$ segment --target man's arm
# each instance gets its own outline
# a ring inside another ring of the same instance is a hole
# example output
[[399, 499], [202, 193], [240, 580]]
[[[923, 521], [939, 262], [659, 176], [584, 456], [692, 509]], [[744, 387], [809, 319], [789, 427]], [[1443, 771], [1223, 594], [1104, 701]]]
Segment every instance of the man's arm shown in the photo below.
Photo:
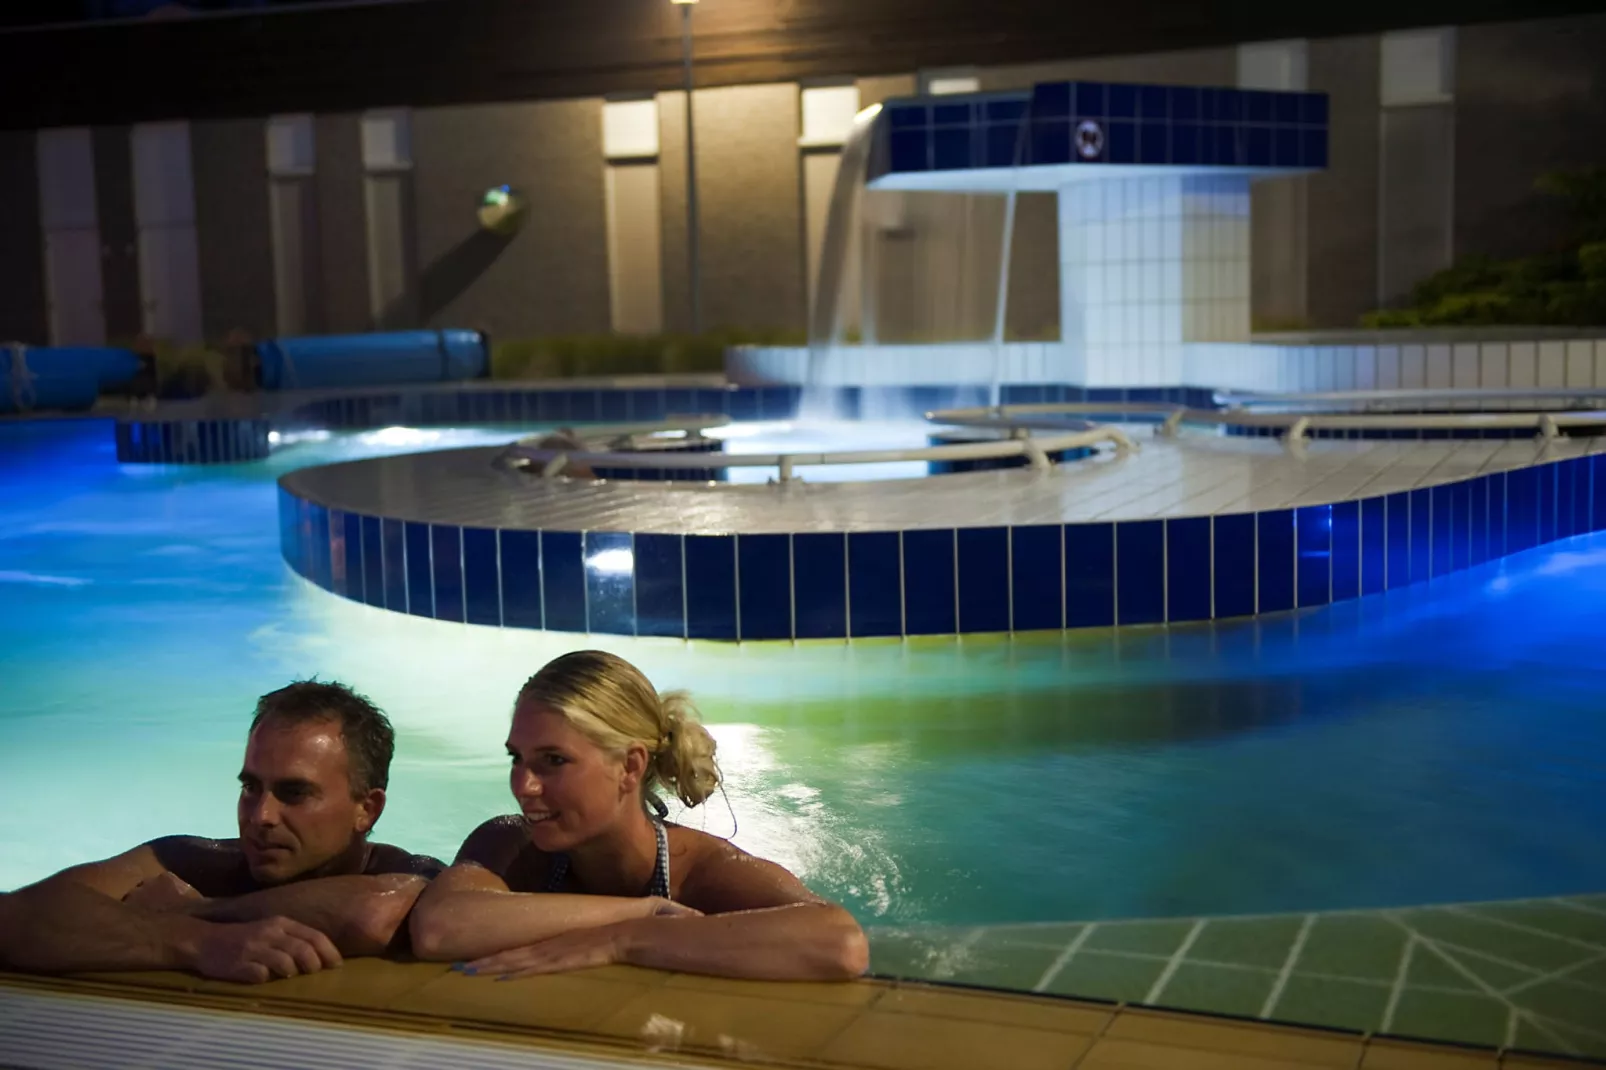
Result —
[[277, 916], [290, 918], [328, 935], [343, 956], [352, 957], [383, 954], [393, 943], [419, 896], [429, 883], [423, 876], [395, 875], [329, 877], [296, 882], [236, 897], [196, 900], [184, 907], [188, 916], [216, 922], [248, 922]]
[[180, 913], [158, 914], [121, 903], [121, 898], [141, 883], [166, 871], [146, 846], [111, 859], [70, 869], [35, 885], [0, 896], [0, 966], [33, 972], [62, 973], [102, 970], [192, 969], [211, 977], [250, 982], [311, 971], [341, 963], [339, 953], [324, 935], [290, 919], [270, 918], [247, 925], [222, 925]]

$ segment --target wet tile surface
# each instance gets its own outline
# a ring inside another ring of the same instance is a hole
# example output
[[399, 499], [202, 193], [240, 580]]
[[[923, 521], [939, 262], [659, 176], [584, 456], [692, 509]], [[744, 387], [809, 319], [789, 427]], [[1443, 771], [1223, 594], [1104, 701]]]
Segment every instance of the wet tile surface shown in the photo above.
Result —
[[[872, 930], [872, 968], [879, 974], [1019, 988], [1051, 993], [1416, 1039], [1606, 1059], [1606, 894], [1386, 911], [928, 930]], [[1437, 1062], [1404, 1045], [1380, 1050], [1369, 1065], [1457, 1068], [1459, 1057]], [[1150, 1065], [1148, 1052], [1095, 1048], [1087, 1056], [1100, 1065]], [[1166, 1023], [1132, 1034], [1131, 1041], [1169, 1043], [1149, 1033], [1178, 1028]], [[1126, 1036], [1135, 1020], [1123, 1015], [1106, 1035]], [[1322, 1064], [1312, 1051], [1287, 1055], [1300, 1063]], [[1475, 1052], [1466, 1065], [1495, 1065]]]
[[422, 522], [487, 528], [697, 534], [874, 531], [1122, 521], [1276, 510], [1374, 497], [1606, 450], [1606, 440], [1393, 442], [1314, 442], [1294, 453], [1275, 441], [1186, 433], [1176, 440], [1142, 437], [1140, 451], [1126, 456], [1104, 454], [1041, 474], [1025, 470], [974, 472], [929, 479], [775, 486], [551, 481], [493, 469], [496, 447], [412, 454], [305, 469], [285, 478], [295, 494], [341, 510]]

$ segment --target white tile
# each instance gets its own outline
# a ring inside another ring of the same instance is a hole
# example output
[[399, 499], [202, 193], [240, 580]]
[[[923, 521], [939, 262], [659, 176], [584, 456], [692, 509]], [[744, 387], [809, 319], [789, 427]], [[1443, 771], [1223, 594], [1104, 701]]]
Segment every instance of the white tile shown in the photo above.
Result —
[[1509, 384], [1509, 346], [1504, 343], [1486, 343], [1479, 347], [1480, 370], [1479, 375], [1479, 385], [1485, 389], [1506, 389]]
[[1451, 359], [1451, 386], [1458, 389], [1475, 389], [1479, 386], [1481, 370], [1479, 356], [1479, 347], [1475, 344], [1458, 344], [1453, 347]]
[[1405, 345], [1401, 351], [1401, 377], [1400, 386], [1404, 389], [1423, 389], [1427, 386], [1426, 369], [1426, 347], [1419, 345]]
[[1535, 343], [1521, 342], [1511, 344], [1509, 348], [1509, 387], [1513, 389], [1529, 389], [1537, 386], [1537, 347]]
[[1566, 344], [1562, 342], [1547, 342], [1539, 343], [1538, 368], [1536, 385], [1540, 388], [1564, 387], [1566, 383]]
[[1380, 346], [1377, 351], [1377, 388], [1385, 390], [1401, 389], [1402, 381], [1402, 361], [1399, 346]]
[[1377, 346], [1359, 346], [1353, 348], [1354, 384], [1353, 389], [1362, 390], [1377, 390]]
[[1451, 364], [1451, 346], [1442, 344], [1433, 344], [1426, 348], [1426, 361], [1425, 384], [1428, 389], [1448, 389], [1452, 384]]
[[1595, 341], [1594, 372], [1594, 380], [1592, 385], [1597, 388], [1606, 388], [1606, 339]]
[[1588, 388], [1593, 385], [1594, 371], [1594, 344], [1587, 340], [1567, 342], [1566, 372], [1565, 385], [1572, 388]]

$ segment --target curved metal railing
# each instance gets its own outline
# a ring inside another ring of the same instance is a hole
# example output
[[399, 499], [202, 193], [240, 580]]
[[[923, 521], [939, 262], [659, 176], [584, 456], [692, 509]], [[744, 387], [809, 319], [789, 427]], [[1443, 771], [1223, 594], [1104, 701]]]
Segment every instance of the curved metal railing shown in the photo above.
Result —
[[673, 470], [745, 467], [778, 469], [780, 484], [797, 481], [797, 468], [826, 465], [872, 464], [908, 461], [955, 461], [1025, 457], [1028, 467], [1044, 471], [1054, 465], [1051, 453], [1110, 444], [1120, 453], [1137, 449], [1130, 437], [1118, 427], [1101, 426], [1063, 434], [1033, 435], [1024, 431], [996, 441], [898, 449], [722, 455], [715, 460], [705, 453], [627, 452], [531, 446], [522, 441], [506, 448], [500, 456], [540, 467], [541, 478], [560, 476], [568, 466]]

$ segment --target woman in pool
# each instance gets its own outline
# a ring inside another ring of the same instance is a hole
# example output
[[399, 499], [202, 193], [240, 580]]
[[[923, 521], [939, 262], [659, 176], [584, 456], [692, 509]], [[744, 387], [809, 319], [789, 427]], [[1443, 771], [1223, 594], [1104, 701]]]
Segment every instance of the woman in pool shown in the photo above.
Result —
[[704, 802], [719, 785], [714, 742], [681, 692], [659, 695], [642, 673], [623, 659], [602, 652], [582, 650], [551, 661], [524, 685], [517, 699], [507, 745], [512, 764], [511, 788], [521, 814], [491, 819], [468, 836], [453, 865], [422, 894], [410, 922], [414, 951], [421, 959], [462, 961], [464, 972], [507, 977], [624, 963], [687, 972], [777, 980], [837, 980], [860, 976], [868, 967], [865, 934], [847, 911], [814, 895], [791, 873], [718, 838], [664, 821], [666, 810], [653, 790], [661, 786], [692, 807]]

